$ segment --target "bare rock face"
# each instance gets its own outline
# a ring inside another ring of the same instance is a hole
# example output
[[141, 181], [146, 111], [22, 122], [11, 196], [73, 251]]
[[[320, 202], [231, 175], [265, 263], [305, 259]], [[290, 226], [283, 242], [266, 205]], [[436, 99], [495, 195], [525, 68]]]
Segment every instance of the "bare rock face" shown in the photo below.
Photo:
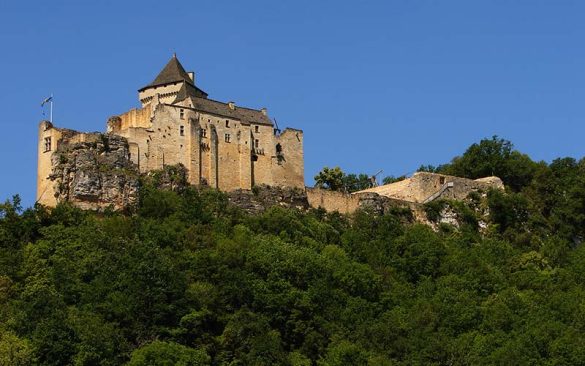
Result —
[[58, 201], [68, 201], [81, 208], [99, 210], [110, 208], [117, 210], [131, 209], [138, 203], [139, 177], [138, 168], [129, 160], [129, 150], [127, 140], [119, 136], [96, 133], [94, 134], [85, 134], [81, 142], [77, 135], [64, 136], [59, 148], [52, 156], [53, 173], [49, 178], [55, 182], [55, 194]]
[[159, 189], [180, 192], [189, 186], [187, 175], [188, 175], [187, 170], [184, 165], [180, 164], [175, 165], [167, 165], [163, 167], [163, 169], [151, 171], [143, 175], [145, 182], [152, 184], [155, 187]]
[[297, 188], [281, 187], [273, 187], [263, 185], [252, 188], [254, 190], [246, 190], [240, 189], [227, 193], [229, 201], [233, 204], [239, 207], [245, 211], [252, 214], [258, 214], [273, 206], [278, 206], [288, 208], [294, 208], [303, 211], [308, 209], [309, 205], [305, 191]]

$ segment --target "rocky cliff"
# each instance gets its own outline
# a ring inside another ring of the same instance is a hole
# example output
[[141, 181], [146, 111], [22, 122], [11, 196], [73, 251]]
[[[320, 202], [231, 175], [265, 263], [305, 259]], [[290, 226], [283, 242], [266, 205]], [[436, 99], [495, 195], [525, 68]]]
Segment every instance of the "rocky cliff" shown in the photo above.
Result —
[[288, 208], [293, 208], [301, 210], [305, 210], [309, 209], [309, 204], [305, 190], [297, 188], [272, 187], [264, 185], [256, 186], [251, 190], [246, 190], [240, 189], [227, 193], [229, 201], [233, 204], [239, 207], [249, 213], [254, 214], [260, 213], [273, 206], [278, 206]]
[[128, 144], [125, 138], [119, 136], [99, 133], [83, 134], [83, 139], [73, 133], [68, 135], [64, 135], [58, 149], [52, 156], [53, 171], [49, 178], [55, 183], [55, 195], [58, 202], [68, 201], [83, 209], [99, 209], [111, 208], [117, 210], [129, 209], [135, 206], [138, 201], [139, 177], [137, 167], [130, 161]]

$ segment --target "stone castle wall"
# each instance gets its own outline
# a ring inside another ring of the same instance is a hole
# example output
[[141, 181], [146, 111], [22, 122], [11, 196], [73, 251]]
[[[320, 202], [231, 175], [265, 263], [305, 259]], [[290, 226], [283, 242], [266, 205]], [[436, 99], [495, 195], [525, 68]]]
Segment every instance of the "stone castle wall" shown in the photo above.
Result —
[[[107, 124], [108, 134], [123, 137], [127, 142], [128, 157], [141, 173], [162, 169], [166, 166], [181, 164], [187, 167], [189, 184], [205, 185], [225, 191], [244, 189], [249, 190], [258, 185], [304, 188], [303, 135], [301, 130], [287, 129], [278, 135], [270, 125], [250, 125], [239, 120], [204, 113], [183, 106], [160, 104], [132, 110], [124, 114], [110, 118]], [[84, 141], [91, 135], [69, 130], [56, 128], [48, 122], [42, 122], [39, 127], [37, 193], [38, 201], [49, 206], [56, 206], [57, 200], [53, 182], [48, 178], [55, 168], [52, 154], [65, 142], [63, 136], [67, 134], [67, 144]], [[47, 139], [52, 147], [47, 151]]]
[[[301, 130], [287, 129], [280, 133], [268, 116], [265, 107], [261, 110], [239, 107], [232, 102], [224, 103], [208, 99], [207, 94], [194, 85], [194, 73], [186, 71], [174, 55], [152, 83], [139, 90], [138, 97], [142, 107], [110, 118], [107, 123], [107, 133], [124, 139], [129, 160], [141, 174], [171, 166], [181, 164], [187, 169], [187, 179], [190, 184], [207, 186], [229, 192], [240, 189], [249, 190], [258, 185], [304, 188], [303, 134]], [[52, 181], [48, 178], [56, 168], [52, 158], [56, 149], [66, 142], [63, 138], [66, 131], [68, 138], [66, 144], [72, 144], [75, 137], [84, 143], [85, 134], [73, 131], [55, 128], [49, 122], [42, 122], [39, 128], [37, 199], [48, 206], [56, 205], [56, 192]]]
[[304, 188], [303, 132], [299, 130], [287, 129], [280, 134], [275, 134], [273, 126], [248, 124], [236, 119], [200, 112], [186, 106], [178, 105], [157, 104], [143, 109], [131, 111], [123, 115], [111, 118], [108, 122], [108, 131], [127, 138], [130, 146], [131, 159], [143, 173], [149, 171], [159, 169], [166, 165], [183, 164], [189, 170], [189, 182], [194, 185], [203, 184], [225, 191], [240, 189], [250, 189], [255, 185], [285, 186]]
[[345, 214], [350, 214], [359, 209], [367, 209], [381, 214], [394, 207], [410, 208], [416, 218], [425, 216], [423, 206], [426, 200], [448, 199], [457, 200], [465, 200], [471, 192], [486, 191], [490, 189], [504, 189], [502, 182], [498, 177], [491, 177], [475, 180], [432, 173], [420, 172], [402, 181], [349, 194], [341, 192], [312, 188], [306, 188], [308, 202], [311, 207], [324, 209], [329, 212], [336, 211]]
[[316, 188], [307, 188], [306, 191], [308, 201], [310, 206], [314, 208], [321, 208], [329, 212], [334, 212], [336, 211], [343, 214], [349, 214], [355, 212], [360, 206], [360, 200], [359, 196], [336, 191], [327, 190]]

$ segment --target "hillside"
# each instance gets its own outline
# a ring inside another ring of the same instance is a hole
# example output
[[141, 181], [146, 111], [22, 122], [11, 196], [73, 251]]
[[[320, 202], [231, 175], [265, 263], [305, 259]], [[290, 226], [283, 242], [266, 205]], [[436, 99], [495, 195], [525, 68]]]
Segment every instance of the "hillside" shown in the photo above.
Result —
[[275, 207], [253, 216], [228, 202], [227, 196], [216, 191], [188, 188], [179, 191], [163, 190], [143, 181], [136, 213], [92, 212], [61, 204], [51, 211], [41, 206], [22, 210], [18, 198], [0, 205], [0, 365], [298, 365], [463, 365], [582, 364], [585, 359], [585, 247], [581, 245], [585, 230], [585, 160], [562, 158], [549, 163], [535, 162], [507, 142], [496, 137], [472, 145], [465, 153], [442, 166], [420, 169], [471, 178], [496, 175], [502, 178], [507, 191], [492, 190], [463, 201], [437, 201], [425, 206], [430, 219], [447, 209], [455, 213], [459, 224], [418, 225], [408, 210], [398, 209], [380, 216], [363, 210], [348, 216], [316, 210], [304, 211]]

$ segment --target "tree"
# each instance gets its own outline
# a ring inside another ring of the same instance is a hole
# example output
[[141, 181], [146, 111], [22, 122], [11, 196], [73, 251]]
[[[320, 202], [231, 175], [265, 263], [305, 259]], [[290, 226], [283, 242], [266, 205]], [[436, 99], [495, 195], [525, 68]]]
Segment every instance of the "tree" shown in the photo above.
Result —
[[198, 366], [211, 365], [211, 359], [204, 351], [191, 348], [172, 342], [158, 341], [154, 341], [143, 346], [133, 351], [130, 360], [126, 366]]
[[331, 168], [325, 167], [314, 177], [316, 184], [314, 185], [318, 188], [327, 189], [335, 191], [343, 191], [349, 193], [358, 191], [370, 188], [372, 184], [369, 175], [361, 173], [357, 174], [352, 173], [348, 174], [344, 173], [339, 167]]
[[405, 177], [407, 176], [403, 175], [398, 177], [391, 176], [387, 176], [383, 178], [382, 183], [384, 185], [393, 183], [401, 181], [407, 178]]
[[335, 191], [340, 191], [343, 187], [343, 182], [344, 174], [342, 170], [338, 167], [331, 168], [325, 167], [314, 177], [315, 182], [316, 182], [315, 186], [318, 188], [327, 189]]
[[[230, 203], [225, 194], [211, 189], [188, 188], [165, 192], [152, 185], [143, 185], [141, 207], [130, 216], [116, 212], [100, 213], [85, 211], [63, 204], [53, 209], [20, 209], [18, 198], [0, 205], [0, 365], [117, 365], [130, 361], [129, 365], [357, 365], [384, 366], [394, 364], [579, 364], [584, 358], [585, 245], [580, 245], [585, 235], [585, 162], [569, 158], [536, 164], [534, 178], [526, 185], [520, 179], [524, 168], [532, 169], [531, 160], [516, 159], [514, 149], [501, 139], [483, 141], [444, 169], [458, 169], [473, 176], [483, 174], [480, 156], [499, 169], [519, 192], [495, 190], [476, 194], [468, 200], [448, 203], [462, 225], [437, 231], [415, 222], [414, 215], [408, 208], [392, 208], [381, 216], [365, 210], [348, 216], [319, 210], [301, 211], [277, 206], [257, 215], [248, 215]], [[344, 174], [339, 168], [326, 171], [323, 187], [352, 190], [364, 187], [366, 175]], [[325, 183], [332, 170], [338, 183]], [[466, 220], [479, 230], [467, 230]], [[446, 202], [434, 202], [437, 210]]]
[[329, 347], [326, 357], [317, 364], [320, 366], [337, 366], [354, 365], [358, 366], [362, 365], [364, 366], [368, 365], [368, 354], [364, 349], [357, 345], [345, 340], [334, 344]]
[[494, 136], [490, 139], [484, 139], [477, 143], [471, 145], [462, 156], [456, 157], [448, 164], [436, 168], [436, 172], [451, 175], [475, 179], [490, 176], [497, 176], [501, 178], [505, 185], [510, 186], [514, 191], [519, 191], [531, 182], [537, 167], [537, 163], [533, 162], [528, 156], [513, 149], [513, 144], [507, 140]]
[[10, 332], [0, 330], [0, 366], [26, 366], [34, 364], [36, 360], [34, 356], [33, 349], [30, 343], [27, 339], [23, 339]]
[[371, 182], [370, 177], [366, 174], [347, 174], [342, 177], [344, 191], [349, 193], [367, 189], [371, 187]]

